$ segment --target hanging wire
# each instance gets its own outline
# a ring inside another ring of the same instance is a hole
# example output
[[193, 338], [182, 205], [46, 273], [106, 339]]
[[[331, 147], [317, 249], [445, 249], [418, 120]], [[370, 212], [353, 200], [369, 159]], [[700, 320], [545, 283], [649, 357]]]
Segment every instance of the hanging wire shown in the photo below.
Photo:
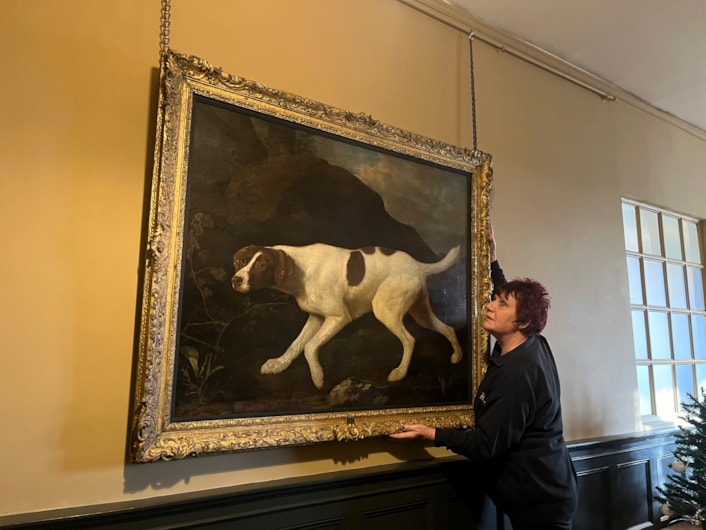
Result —
[[470, 76], [471, 105], [472, 119], [472, 128], [473, 152], [477, 151], [477, 136], [476, 113], [475, 88], [474, 69], [473, 42], [474, 34], [472, 31], [469, 35]]
[[160, 40], [159, 44], [160, 48], [160, 57], [164, 57], [167, 53], [169, 49], [170, 18], [170, 0], [161, 0], [160, 27]]

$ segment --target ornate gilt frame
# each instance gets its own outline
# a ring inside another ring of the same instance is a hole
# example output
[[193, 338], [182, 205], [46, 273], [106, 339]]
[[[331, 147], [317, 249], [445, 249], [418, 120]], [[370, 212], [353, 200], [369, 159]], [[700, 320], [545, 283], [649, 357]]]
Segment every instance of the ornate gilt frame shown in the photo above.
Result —
[[401, 422], [420, 422], [441, 427], [466, 426], [473, 422], [471, 400], [461, 404], [302, 413], [193, 420], [173, 417], [172, 408], [177, 355], [176, 348], [179, 319], [180, 290], [184, 251], [192, 113], [195, 96], [233, 106], [295, 126], [302, 126], [330, 135], [442, 167], [460, 171], [470, 179], [468, 265], [469, 372], [472, 397], [483, 373], [488, 337], [480, 325], [483, 306], [490, 293], [487, 241], [489, 200], [492, 173], [490, 156], [484, 153], [450, 145], [381, 123], [368, 115], [352, 113], [227, 74], [198, 58], [167, 50], [162, 65], [155, 154], [140, 322], [138, 359], [136, 365], [130, 457], [136, 462], [177, 459], [205, 453], [237, 451], [338, 440], [353, 440], [386, 435], [396, 430]]

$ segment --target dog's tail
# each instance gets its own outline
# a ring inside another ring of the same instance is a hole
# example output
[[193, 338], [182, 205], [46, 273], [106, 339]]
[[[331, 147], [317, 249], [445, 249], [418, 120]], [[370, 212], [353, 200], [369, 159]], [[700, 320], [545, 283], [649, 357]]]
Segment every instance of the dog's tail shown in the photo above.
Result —
[[459, 256], [460, 252], [460, 244], [450, 250], [444, 258], [442, 258], [439, 262], [427, 264], [425, 271], [426, 275], [431, 275], [440, 273], [449, 269], [457, 260]]

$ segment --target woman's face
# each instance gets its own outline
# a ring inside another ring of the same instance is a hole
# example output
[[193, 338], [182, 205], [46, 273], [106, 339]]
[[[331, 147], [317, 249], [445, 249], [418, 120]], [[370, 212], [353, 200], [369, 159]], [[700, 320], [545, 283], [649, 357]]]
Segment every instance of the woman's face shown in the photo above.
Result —
[[483, 328], [497, 338], [503, 336], [514, 333], [520, 330], [520, 327], [516, 321], [517, 317], [517, 302], [514, 295], [499, 294], [490, 302], [486, 306], [486, 316], [483, 323]]

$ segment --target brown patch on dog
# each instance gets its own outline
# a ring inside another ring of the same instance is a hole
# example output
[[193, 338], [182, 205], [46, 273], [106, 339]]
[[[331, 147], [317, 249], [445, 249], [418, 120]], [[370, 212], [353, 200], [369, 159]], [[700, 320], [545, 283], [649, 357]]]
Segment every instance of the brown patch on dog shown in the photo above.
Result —
[[347, 264], [347, 281], [350, 286], [355, 286], [361, 283], [365, 275], [365, 260], [361, 251], [357, 250], [351, 252]]
[[372, 246], [365, 246], [367, 247], [363, 247], [360, 249], [363, 253], [368, 254], [370, 255], [375, 253], [376, 249], [376, 247]]
[[388, 256], [393, 254], [397, 251], [395, 249], [391, 249], [386, 247], [379, 247], [380, 250], [382, 254]]

